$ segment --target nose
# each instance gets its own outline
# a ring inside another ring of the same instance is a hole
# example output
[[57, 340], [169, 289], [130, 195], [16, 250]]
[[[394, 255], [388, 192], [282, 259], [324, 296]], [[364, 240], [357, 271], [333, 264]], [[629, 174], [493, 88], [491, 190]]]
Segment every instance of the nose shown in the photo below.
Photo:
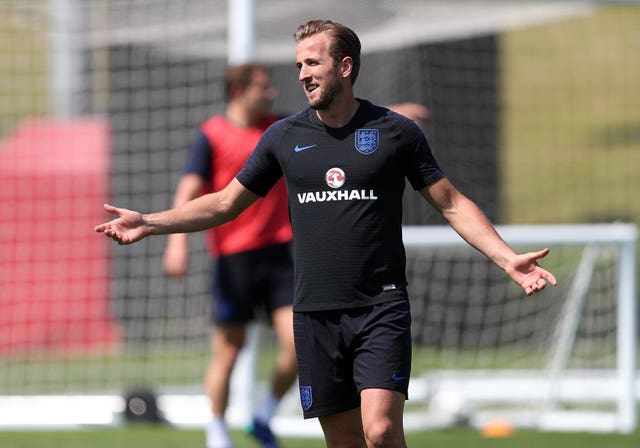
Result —
[[306, 69], [304, 65], [300, 67], [299, 74], [299, 82], [303, 83], [304, 81], [310, 77], [310, 76], [307, 69]]

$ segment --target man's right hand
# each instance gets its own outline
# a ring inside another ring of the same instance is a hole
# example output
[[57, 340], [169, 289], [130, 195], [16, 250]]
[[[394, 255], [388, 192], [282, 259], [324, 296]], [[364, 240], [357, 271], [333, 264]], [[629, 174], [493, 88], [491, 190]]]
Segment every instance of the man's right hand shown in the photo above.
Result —
[[119, 216], [111, 221], [98, 225], [94, 229], [95, 231], [101, 233], [117, 242], [121, 245], [126, 245], [134, 243], [140, 240], [149, 234], [149, 230], [144, 219], [143, 215], [138, 212], [113, 206], [109, 204], [104, 204], [104, 208], [108, 213]]

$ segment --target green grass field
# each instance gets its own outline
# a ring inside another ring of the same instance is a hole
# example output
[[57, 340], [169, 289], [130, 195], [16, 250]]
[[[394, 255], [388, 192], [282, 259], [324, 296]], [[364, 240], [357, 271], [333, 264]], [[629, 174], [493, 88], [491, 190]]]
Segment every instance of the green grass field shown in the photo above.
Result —
[[20, 10], [18, 0], [0, 0], [0, 53], [3, 66], [0, 73], [0, 138], [13, 129], [24, 117], [43, 116], [47, 114], [50, 103], [48, 84], [48, 62], [45, 57], [47, 45], [46, 34], [33, 31], [42, 25], [37, 22], [41, 19], [36, 15], [30, 14], [27, 8]]
[[637, 83], [640, 78], [640, 62], [638, 40], [640, 9], [635, 5], [598, 7], [592, 15], [507, 33], [500, 39], [503, 56], [502, 90], [504, 115], [501, 175], [504, 180], [503, 197], [506, 223], [586, 222], [609, 221], [616, 219], [640, 222], [640, 202], [632, 198], [640, 189], [640, 93]]
[[[114, 447], [149, 448], [204, 448], [203, 431], [181, 430], [163, 427], [143, 427], [97, 430], [41, 432], [0, 432], [0, 447], [5, 448], [108, 448]], [[469, 429], [451, 429], [453, 430], [409, 433], [407, 437], [408, 446], [415, 448], [582, 448], [637, 448], [640, 444], [640, 431], [630, 435], [622, 435], [574, 433], [544, 433], [533, 431], [518, 431], [508, 438], [482, 438], [477, 431]], [[322, 440], [317, 438], [306, 439], [282, 439], [282, 448], [320, 448], [325, 446]], [[233, 432], [233, 438], [237, 448], [248, 448], [257, 447], [253, 440], [241, 433]]]

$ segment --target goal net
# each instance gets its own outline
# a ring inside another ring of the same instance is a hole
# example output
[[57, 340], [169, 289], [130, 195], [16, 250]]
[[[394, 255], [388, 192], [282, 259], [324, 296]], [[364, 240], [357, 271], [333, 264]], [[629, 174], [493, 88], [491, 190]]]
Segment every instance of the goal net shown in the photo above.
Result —
[[500, 233], [519, 252], [551, 247], [553, 252], [540, 263], [556, 274], [559, 284], [529, 298], [499, 270], [447, 228], [407, 227], [405, 233], [409, 263], [408, 268], [413, 315], [415, 393], [428, 405], [423, 418], [435, 425], [467, 423], [482, 427], [497, 419], [506, 421], [515, 426], [552, 430], [615, 431], [628, 432], [635, 427], [636, 384], [635, 379], [635, 255], [637, 232], [635, 226], [621, 224], [586, 225], [506, 226], [499, 228]]
[[[165, 238], [153, 238], [122, 248], [93, 233], [93, 226], [108, 219], [100, 206], [105, 202], [146, 212], [168, 208], [186, 161], [186, 151], [201, 121], [225, 109], [222, 76], [227, 63], [227, 0], [4, 0], [0, 2], [0, 297], [0, 428], [117, 424], [123, 420], [124, 395], [131, 390], [152, 389], [166, 418], [176, 425], [200, 426], [210, 418], [201, 382], [209, 359], [209, 261], [201, 233], [189, 236], [192, 250], [188, 276], [182, 281], [168, 278], [161, 267]], [[607, 2], [468, 2], [364, 1], [326, 0], [317, 4], [292, 0], [256, 2], [256, 59], [268, 67], [279, 93], [274, 109], [279, 113], [294, 113], [306, 105], [294, 65], [295, 44], [291, 36], [302, 17], [339, 17], [360, 35], [363, 45], [362, 65], [355, 94], [382, 105], [410, 101], [427, 105], [431, 116], [423, 128], [446, 175], [497, 223], [639, 222], [640, 160], [638, 145], [640, 60], [636, 56], [638, 4]], [[404, 224], [429, 226], [407, 241], [416, 351], [407, 426], [413, 428], [464, 421], [481, 425], [502, 409], [520, 408], [518, 423], [547, 428], [556, 414], [579, 418], [581, 426], [599, 411], [609, 416], [590, 428], [628, 429], [629, 403], [621, 398], [629, 385], [633, 359], [620, 357], [636, 342], [628, 327], [630, 290], [628, 245], [613, 235], [626, 226], [584, 227], [523, 228], [513, 241], [519, 250], [551, 245], [553, 252], [543, 263], [559, 275], [560, 285], [527, 299], [496, 268], [440, 228], [441, 219], [420, 196], [406, 188]], [[264, 325], [251, 334], [261, 344], [257, 357], [244, 357], [246, 378], [237, 381], [229, 413], [232, 424], [241, 426], [256, 396], [262, 394], [276, 355], [273, 335]], [[279, 416], [296, 420], [276, 420], [276, 429], [317, 435], [320, 429], [302, 423], [295, 389], [286, 399]]]
[[[557, 276], [559, 284], [529, 298], [502, 272], [446, 226], [405, 226], [404, 235], [413, 322], [414, 361], [406, 415], [407, 431], [463, 424], [482, 427], [499, 418], [514, 426], [547, 430], [628, 432], [634, 429], [636, 392], [635, 287], [637, 228], [630, 224], [498, 226], [499, 233], [519, 252], [551, 247], [552, 251], [542, 263]], [[87, 424], [116, 424], [122, 421], [124, 409], [122, 385], [156, 387], [161, 414], [174, 425], [198, 427], [208, 420], [208, 403], [198, 384], [209, 350], [204, 338], [195, 338], [180, 320], [205, 328], [204, 319], [195, 317], [183, 306], [163, 309], [163, 316], [152, 317], [151, 309], [141, 310], [137, 327], [162, 328], [163, 334], [131, 337], [129, 343], [115, 352], [12, 355], [4, 360], [0, 388], [0, 421], [7, 426], [73, 426]], [[243, 426], [255, 397], [266, 391], [265, 366], [272, 364], [275, 347], [274, 336], [268, 327], [261, 326], [259, 339], [254, 335], [257, 361], [240, 367], [242, 387], [232, 396], [231, 425]], [[273, 424], [278, 434], [321, 435], [316, 421], [303, 421], [295, 387], [287, 395]]]

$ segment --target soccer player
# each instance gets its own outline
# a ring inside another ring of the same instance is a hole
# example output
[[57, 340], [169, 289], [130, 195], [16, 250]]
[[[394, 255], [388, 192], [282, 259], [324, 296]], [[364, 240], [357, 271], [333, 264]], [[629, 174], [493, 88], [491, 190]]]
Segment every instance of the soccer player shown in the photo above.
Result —
[[538, 265], [537, 260], [547, 255], [550, 249], [518, 254], [503, 240], [479, 208], [451, 184], [435, 160], [424, 135], [413, 121], [354, 96], [353, 88], [360, 66], [360, 40], [351, 29], [330, 21], [313, 20], [296, 29], [296, 64], [309, 107], [272, 125], [263, 136], [246, 165], [224, 189], [162, 212], [145, 214], [105, 204], [105, 210], [118, 218], [94, 228], [121, 244], [131, 244], [149, 235], [201, 231], [230, 221], [270, 190], [283, 175], [287, 186], [289, 211], [294, 237], [295, 290], [293, 316], [301, 402], [305, 418], [318, 417], [328, 447], [405, 447], [403, 416], [411, 364], [410, 315], [401, 224], [403, 191], [406, 179], [467, 242], [489, 258], [529, 295], [542, 290], [548, 283], [557, 284], [554, 275]]
[[[232, 448], [224, 418], [229, 399], [230, 377], [246, 338], [247, 324], [252, 321], [257, 307], [264, 308], [274, 329], [280, 347], [272, 377], [269, 395], [254, 414], [250, 431], [266, 448], [275, 448], [277, 444], [269, 423], [281, 399], [295, 380], [297, 371], [292, 329], [293, 267], [290, 245], [292, 234], [287, 211], [287, 192], [283, 181], [279, 181], [265, 198], [258, 201], [237, 219], [222, 226], [208, 230], [206, 236], [207, 247], [211, 258], [216, 260], [211, 269], [212, 314], [211, 357], [205, 377], [205, 390], [211, 402], [212, 419], [205, 428], [207, 448]], [[280, 118], [272, 114], [272, 106], [277, 94], [266, 68], [258, 64], [248, 63], [226, 68], [224, 76], [225, 94], [228, 102], [224, 114], [211, 117], [202, 124], [190, 148], [187, 165], [174, 196], [173, 206], [177, 207], [205, 193], [223, 189], [244, 165], [265, 130]], [[171, 234], [168, 239], [164, 255], [164, 265], [167, 273], [176, 277], [184, 277], [188, 264], [189, 250], [187, 234]]]
[[[266, 197], [258, 201], [236, 220], [207, 231], [207, 245], [211, 258], [216, 260], [211, 269], [212, 312], [211, 357], [205, 377], [205, 389], [211, 403], [212, 419], [206, 426], [207, 448], [231, 448], [231, 444], [224, 418], [228, 405], [231, 374], [245, 341], [247, 324], [254, 319], [255, 307], [265, 307], [278, 339], [280, 348], [272, 378], [269, 396], [255, 413], [250, 431], [266, 448], [278, 445], [268, 425], [280, 401], [296, 378], [297, 370], [292, 331], [293, 269], [290, 248], [292, 234], [288, 214], [286, 187], [281, 179]], [[277, 93], [265, 66], [253, 63], [227, 67], [224, 76], [225, 95], [228, 102], [224, 114], [211, 117], [202, 124], [190, 148], [187, 165], [174, 196], [173, 206], [177, 207], [205, 193], [223, 189], [243, 167], [264, 131], [280, 118], [271, 112]], [[182, 278], [187, 272], [189, 248], [186, 234], [171, 234], [168, 239], [164, 255], [164, 264], [167, 274]], [[429, 112], [424, 106], [413, 103], [401, 103], [389, 107], [419, 122], [426, 122]]]

